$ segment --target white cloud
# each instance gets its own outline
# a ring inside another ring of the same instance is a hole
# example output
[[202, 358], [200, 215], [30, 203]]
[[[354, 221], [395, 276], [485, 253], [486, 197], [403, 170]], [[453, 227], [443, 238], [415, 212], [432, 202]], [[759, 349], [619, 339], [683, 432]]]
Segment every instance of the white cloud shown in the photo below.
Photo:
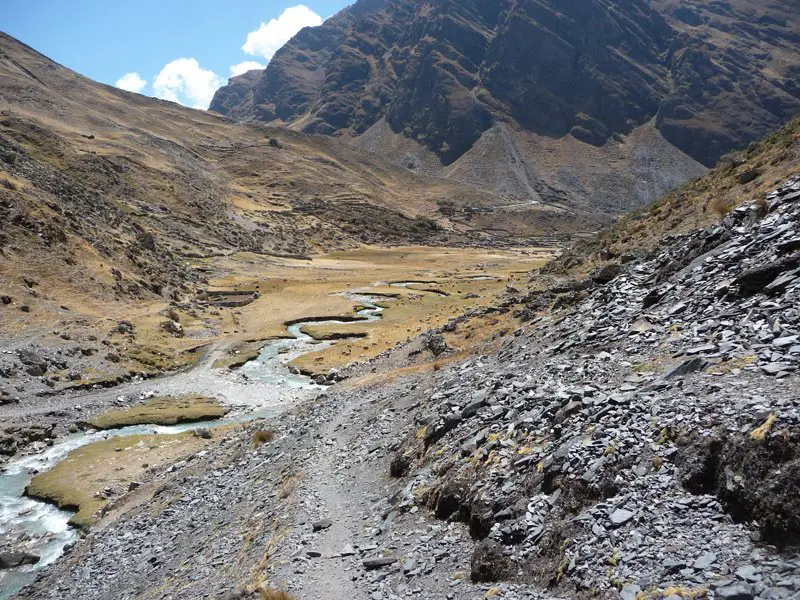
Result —
[[262, 22], [257, 30], [249, 33], [246, 41], [242, 48], [244, 52], [250, 55], [264, 57], [268, 62], [279, 49], [304, 27], [321, 25], [324, 19], [304, 5], [298, 5], [287, 9], [276, 19], [272, 19], [267, 23]]
[[230, 72], [231, 78], [245, 73], [252, 70], [260, 69], [262, 70], [266, 68], [264, 64], [254, 61], [245, 61], [230, 67]]
[[202, 68], [195, 58], [181, 58], [172, 61], [164, 66], [153, 82], [154, 95], [159, 98], [176, 102], [199, 109], [207, 109], [215, 92], [225, 82], [212, 71]]
[[130, 92], [139, 93], [143, 90], [147, 83], [137, 72], [130, 72], [122, 76], [115, 84], [116, 87]]

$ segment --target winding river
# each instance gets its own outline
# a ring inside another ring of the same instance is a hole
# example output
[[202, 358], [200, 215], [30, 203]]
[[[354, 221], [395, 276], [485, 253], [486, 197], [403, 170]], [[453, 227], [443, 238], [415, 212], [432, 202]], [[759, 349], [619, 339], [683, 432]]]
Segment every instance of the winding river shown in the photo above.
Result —
[[294, 404], [320, 393], [321, 388], [308, 377], [289, 372], [288, 363], [305, 354], [330, 346], [333, 342], [317, 342], [301, 331], [305, 325], [362, 324], [379, 320], [384, 309], [374, 304], [375, 298], [366, 294], [347, 294], [346, 297], [364, 306], [357, 314], [362, 318], [358, 321], [310, 320], [292, 324], [287, 329], [292, 338], [267, 342], [257, 360], [248, 363], [235, 373], [211, 368], [217, 354], [213, 353], [192, 371], [152, 380], [128, 384], [117, 389], [117, 394], [143, 394], [178, 395], [192, 393], [214, 395], [232, 409], [225, 419], [165, 427], [152, 425], [141, 425], [100, 432], [77, 433], [63, 438], [42, 452], [12, 461], [0, 475], [0, 541], [30, 540], [24, 550], [40, 556], [40, 561], [35, 565], [0, 571], [0, 600], [8, 600], [36, 578], [37, 572], [59, 558], [66, 547], [78, 540], [78, 533], [67, 523], [73, 513], [25, 496], [24, 491], [34, 474], [52, 468], [76, 448], [111, 437], [141, 434], [173, 434], [200, 428], [210, 428], [277, 416]]

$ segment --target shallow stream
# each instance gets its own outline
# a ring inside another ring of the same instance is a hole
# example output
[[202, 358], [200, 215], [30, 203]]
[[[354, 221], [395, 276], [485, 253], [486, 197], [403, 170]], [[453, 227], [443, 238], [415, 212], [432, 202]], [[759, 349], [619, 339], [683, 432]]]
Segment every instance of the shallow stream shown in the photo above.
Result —
[[23, 491], [36, 473], [51, 469], [77, 448], [100, 440], [121, 436], [144, 434], [174, 434], [201, 428], [211, 428], [277, 416], [295, 403], [319, 393], [321, 388], [308, 377], [289, 372], [288, 363], [305, 354], [329, 346], [334, 342], [317, 342], [300, 330], [307, 325], [362, 324], [379, 320], [384, 309], [373, 304], [374, 298], [366, 294], [347, 294], [348, 298], [366, 307], [356, 313], [363, 319], [356, 321], [318, 321], [313, 319], [291, 325], [287, 329], [292, 338], [272, 341], [265, 345], [257, 360], [247, 363], [236, 374], [210, 368], [211, 358], [190, 372], [124, 386], [118, 390], [120, 394], [155, 393], [162, 395], [177, 395], [191, 393], [214, 395], [232, 409], [224, 419], [172, 426], [140, 425], [99, 432], [78, 433], [65, 437], [38, 454], [23, 457], [9, 463], [0, 475], [0, 549], [21, 539], [31, 540], [24, 545], [24, 550], [41, 557], [36, 565], [0, 571], [0, 600], [7, 600], [35, 579], [37, 572], [59, 558], [67, 545], [78, 539], [78, 533], [68, 523], [73, 513], [25, 496]]

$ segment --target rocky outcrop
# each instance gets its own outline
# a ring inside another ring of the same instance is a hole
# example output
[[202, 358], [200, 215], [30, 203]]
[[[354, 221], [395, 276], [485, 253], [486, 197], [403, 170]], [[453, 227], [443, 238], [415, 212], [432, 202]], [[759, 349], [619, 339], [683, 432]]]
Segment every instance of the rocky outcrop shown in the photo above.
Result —
[[795, 82], [800, 65], [796, 49], [800, 34], [800, 13], [794, 4], [763, 0], [745, 4], [735, 0], [689, 4], [672, 0], [551, 0], [512, 2], [508, 0], [437, 0], [421, 5], [411, 0], [361, 0], [317, 28], [303, 30], [276, 54], [257, 82], [255, 72], [235, 78], [218, 92], [210, 108], [235, 118], [294, 123], [307, 132], [358, 137], [384, 119], [393, 131], [423, 144], [448, 166], [464, 155], [496, 123], [503, 122], [530, 133], [557, 138], [568, 135], [598, 147], [653, 119], [659, 132], [672, 144], [706, 166], [712, 166], [725, 152], [741, 147], [783, 124], [800, 110], [800, 89]]

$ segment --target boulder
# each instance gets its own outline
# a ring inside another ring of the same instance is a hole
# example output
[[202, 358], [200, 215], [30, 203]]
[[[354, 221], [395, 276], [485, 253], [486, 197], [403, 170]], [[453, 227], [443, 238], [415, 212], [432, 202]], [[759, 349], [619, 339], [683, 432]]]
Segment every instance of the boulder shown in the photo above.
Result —
[[5, 551], [0, 553], [0, 569], [10, 569], [26, 565], [33, 565], [39, 562], [40, 557], [26, 552], [17, 552]]
[[613, 263], [597, 269], [590, 275], [592, 281], [597, 284], [604, 285], [616, 279], [622, 273], [622, 267], [618, 264]]

